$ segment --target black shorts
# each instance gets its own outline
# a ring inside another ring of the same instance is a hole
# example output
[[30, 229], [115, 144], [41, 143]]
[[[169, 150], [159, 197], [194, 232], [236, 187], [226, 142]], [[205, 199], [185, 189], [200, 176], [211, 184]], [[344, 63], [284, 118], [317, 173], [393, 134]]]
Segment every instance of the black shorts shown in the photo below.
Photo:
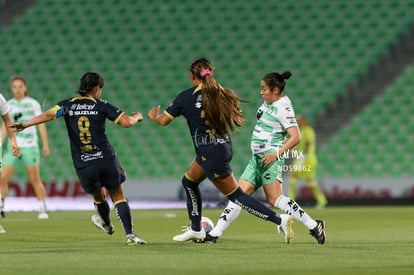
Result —
[[95, 164], [85, 167], [76, 169], [77, 174], [81, 185], [86, 193], [93, 194], [100, 190], [103, 186], [104, 187], [109, 190], [114, 189], [118, 189], [123, 182], [124, 182], [126, 178], [124, 169], [121, 166], [117, 157], [106, 160], [101, 160]]
[[209, 180], [213, 181], [218, 178], [222, 178], [226, 177], [232, 173], [230, 163], [232, 159], [232, 147], [231, 143], [227, 143], [223, 144], [204, 146], [197, 151], [196, 161], [203, 169], [205, 173]]

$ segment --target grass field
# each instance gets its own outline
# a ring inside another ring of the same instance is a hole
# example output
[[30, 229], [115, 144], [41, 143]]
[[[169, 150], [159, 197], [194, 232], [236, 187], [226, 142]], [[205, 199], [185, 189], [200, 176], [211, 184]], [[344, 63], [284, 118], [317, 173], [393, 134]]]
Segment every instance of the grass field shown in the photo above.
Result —
[[[269, 222], [260, 221], [244, 212], [217, 244], [174, 243], [171, 239], [187, 221], [185, 210], [168, 210], [134, 211], [135, 227], [138, 234], [150, 242], [147, 246], [125, 247], [123, 231], [118, 221], [113, 220], [117, 230], [115, 234], [110, 236], [100, 232], [92, 226], [89, 220], [93, 212], [50, 212], [50, 220], [37, 220], [36, 213], [9, 213], [7, 218], [0, 221], [8, 232], [0, 235], [0, 275], [17, 274], [178, 274], [348, 274], [414, 274], [414, 207], [348, 207], [346, 208], [328, 208], [324, 210], [308, 210], [311, 215], [325, 219], [327, 223], [327, 243], [323, 246], [318, 246], [301, 223], [295, 222], [296, 237], [293, 244], [286, 246], [281, 235], [276, 234], [275, 227]], [[215, 221], [220, 209], [208, 209], [202, 213]]]

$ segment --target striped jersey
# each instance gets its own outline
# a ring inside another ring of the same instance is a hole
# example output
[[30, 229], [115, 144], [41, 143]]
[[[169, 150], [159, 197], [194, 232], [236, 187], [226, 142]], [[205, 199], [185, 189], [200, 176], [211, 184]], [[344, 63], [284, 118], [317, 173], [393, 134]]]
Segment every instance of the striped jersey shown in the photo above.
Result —
[[257, 122], [253, 131], [251, 143], [251, 147], [253, 154], [263, 153], [269, 150], [275, 150], [282, 146], [287, 135], [287, 130], [288, 128], [297, 126], [294, 110], [291, 101], [287, 96], [284, 96], [271, 104], [263, 103], [259, 108], [257, 112]]
[[[9, 107], [3, 95], [1, 93], [0, 96], [0, 115], [2, 116], [7, 114], [8, 112], [9, 114]], [[0, 148], [2, 143], [2, 137], [0, 133]]]
[[[40, 104], [34, 99], [30, 97], [26, 97], [20, 101], [12, 99], [7, 102], [10, 109], [9, 113], [11, 120], [15, 123], [24, 123], [30, 120], [34, 117], [42, 113]], [[37, 127], [29, 127], [24, 130], [15, 134], [18, 146], [22, 148], [33, 147], [39, 146], [38, 145]]]

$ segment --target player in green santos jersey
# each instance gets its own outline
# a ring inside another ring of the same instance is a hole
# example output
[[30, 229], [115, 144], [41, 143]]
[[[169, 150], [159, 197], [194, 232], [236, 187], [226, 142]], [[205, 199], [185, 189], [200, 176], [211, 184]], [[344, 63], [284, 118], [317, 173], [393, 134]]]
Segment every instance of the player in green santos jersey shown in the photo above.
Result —
[[[39, 168], [40, 158], [37, 129], [34, 127], [16, 134], [17, 143], [20, 149], [20, 156], [13, 156], [10, 144], [7, 144], [3, 156], [3, 170], [0, 187], [1, 189], [1, 196], [0, 213], [1, 217], [5, 218], [4, 205], [8, 192], [8, 187], [9, 181], [15, 169], [24, 166], [28, 175], [30, 183], [32, 184], [35, 194], [39, 202], [39, 219], [48, 219], [45, 200], [46, 196], [45, 188], [41, 180]], [[36, 100], [28, 96], [28, 88], [27, 81], [21, 76], [14, 76], [11, 80], [11, 89], [14, 98], [8, 101], [10, 111], [9, 115], [14, 123], [25, 122], [41, 113], [41, 106]], [[43, 156], [48, 157], [50, 153], [46, 128], [44, 124], [38, 125], [43, 147]], [[2, 130], [2, 135], [6, 135], [6, 128], [3, 123]]]
[[[282, 176], [284, 161], [283, 156], [291, 149], [300, 142], [300, 134], [291, 101], [283, 91], [286, 84], [286, 79], [290, 78], [291, 72], [285, 72], [281, 74], [276, 72], [265, 75], [261, 82], [261, 95], [265, 101], [259, 108], [257, 114], [257, 122], [253, 131], [251, 143], [252, 156], [239, 181], [239, 185], [245, 193], [251, 195], [262, 186], [269, 204], [280, 209], [302, 223], [310, 230], [310, 234], [315, 238], [319, 244], [323, 244], [325, 241], [324, 221], [318, 220], [314, 220], [293, 200], [283, 195]], [[210, 242], [216, 242], [223, 232], [238, 216], [241, 210], [240, 206], [230, 201], [220, 217], [216, 226], [206, 237], [205, 241]]]
[[[9, 115], [9, 108], [7, 104], [5, 99], [1, 93], [0, 95], [0, 115], [3, 121], [6, 125], [10, 125], [13, 123], [12, 122]], [[8, 128], [5, 130], [7, 130], [11, 144], [12, 152], [14, 156], [19, 156], [20, 152], [17, 143], [15, 134], [11, 131], [12, 130]], [[2, 145], [1, 147], [2, 141], [2, 136], [0, 136], [0, 177], [1, 179], [2, 169]], [[0, 225], [0, 233], [6, 233], [5, 229]]]

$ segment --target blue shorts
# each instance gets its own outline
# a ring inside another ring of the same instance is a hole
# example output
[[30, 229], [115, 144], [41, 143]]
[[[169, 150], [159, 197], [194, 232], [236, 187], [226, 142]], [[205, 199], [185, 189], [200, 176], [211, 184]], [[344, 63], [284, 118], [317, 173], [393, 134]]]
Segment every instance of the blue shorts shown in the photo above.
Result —
[[229, 141], [229, 143], [214, 145], [203, 146], [197, 153], [196, 161], [203, 169], [205, 173], [209, 180], [213, 181], [218, 178], [222, 178], [226, 177], [232, 173], [232, 170], [230, 164], [233, 154], [232, 149], [232, 145]]
[[101, 190], [102, 186], [109, 190], [118, 189], [125, 180], [126, 178], [124, 169], [121, 166], [117, 157], [106, 160], [99, 161], [97, 164], [93, 164], [82, 168], [77, 168], [76, 171], [81, 185], [85, 192], [89, 194], [93, 194]]

